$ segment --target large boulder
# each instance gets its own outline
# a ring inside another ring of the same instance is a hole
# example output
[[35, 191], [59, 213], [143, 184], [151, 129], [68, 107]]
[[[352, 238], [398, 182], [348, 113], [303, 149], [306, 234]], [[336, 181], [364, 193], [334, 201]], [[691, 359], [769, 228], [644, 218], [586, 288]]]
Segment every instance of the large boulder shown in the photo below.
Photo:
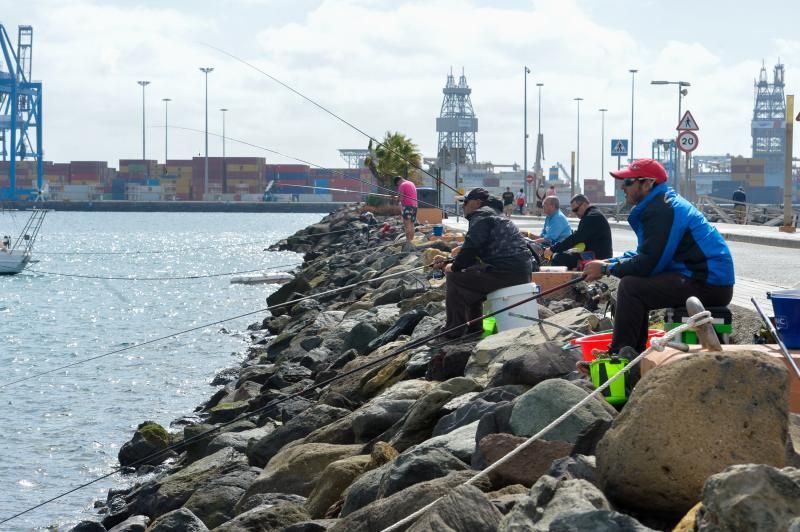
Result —
[[311, 516], [316, 519], [324, 517], [331, 505], [341, 498], [343, 492], [357, 478], [365, 472], [370, 463], [371, 457], [367, 455], [359, 455], [333, 462], [326, 467], [308, 498], [306, 507]]
[[217, 478], [210, 479], [208, 483], [198, 488], [185, 503], [183, 507], [191, 512], [209, 528], [213, 528], [233, 518], [237, 514], [234, 510], [237, 503], [248, 488], [255, 481], [259, 474], [258, 468], [252, 467], [246, 471], [236, 470], [229, 474], [223, 475]]
[[476, 434], [479, 422], [476, 421], [470, 424], [460, 427], [446, 434], [430, 438], [413, 447], [414, 450], [421, 451], [425, 449], [432, 449], [436, 448], [444, 450], [457, 458], [467, 464], [471, 464], [473, 455], [476, 450]]
[[603, 510], [593, 510], [574, 513], [563, 514], [553, 520], [549, 526], [549, 532], [600, 531], [607, 532], [655, 532], [655, 530], [643, 525], [633, 517], [613, 511]]
[[274, 506], [270, 505], [260, 506], [239, 515], [233, 519], [215, 528], [213, 532], [280, 532], [292, 524], [310, 519], [308, 512], [301, 506], [288, 503]]
[[149, 517], [142, 515], [137, 515], [130, 517], [124, 521], [109, 529], [109, 532], [145, 532], [149, 523], [151, 521]]
[[549, 532], [551, 523], [558, 518], [567, 515], [597, 510], [611, 510], [610, 506], [604, 495], [595, 486], [584, 480], [567, 480], [563, 481], [547, 476], [542, 476], [530, 490], [530, 497], [516, 504], [512, 510], [504, 517], [498, 529], [499, 532], [515, 532], [520, 531]]
[[347, 488], [343, 494], [343, 505], [340, 513], [340, 517], [344, 517], [358, 510], [367, 506], [379, 498], [379, 492], [382, 478], [391, 465], [387, 463], [380, 467], [365, 472], [359, 477]]
[[378, 494], [380, 498], [387, 497], [412, 485], [425, 481], [446, 476], [453, 471], [460, 471], [469, 469], [466, 464], [449, 453], [441, 449], [433, 448], [431, 449], [412, 449], [398, 456], [390, 465], [382, 477]]
[[334, 407], [323, 404], [316, 404], [293, 418], [289, 422], [249, 445], [247, 451], [248, 458], [253, 465], [261, 467], [265, 466], [270, 460], [282, 447], [288, 443], [304, 437], [321, 427], [325, 426], [349, 414], [348, 410]]
[[160, 425], [152, 421], [145, 421], [138, 426], [131, 440], [122, 445], [118, 454], [119, 463], [123, 467], [146, 465], [157, 465], [175, 453], [165, 452], [170, 443], [170, 437], [167, 431]]
[[180, 508], [163, 515], [156, 520], [148, 530], [148, 532], [206, 532], [209, 530], [202, 520], [186, 508]]
[[444, 532], [494, 532], [502, 519], [502, 515], [499, 511], [480, 490], [472, 486], [467, 485], [458, 487], [439, 501], [421, 516], [407, 532], [427, 532], [431, 531]]
[[575, 370], [575, 363], [581, 359], [580, 353], [573, 349], [563, 350], [563, 342], [546, 342], [532, 348], [529, 352], [504, 362], [498, 372], [493, 375], [489, 386], [493, 387], [502, 385], [519, 384], [534, 386], [545, 380], [563, 377]]
[[750, 532], [768, 532], [782, 530], [789, 530], [793, 521], [800, 519], [800, 470], [793, 468], [777, 469], [766, 465], [749, 464], [733, 466], [708, 478], [703, 488], [702, 505], [698, 512], [697, 525], [697, 532], [745, 531]]
[[[514, 403], [509, 423], [512, 434], [519, 436], [530, 436], [537, 433], [586, 397], [588, 393], [571, 382], [560, 379], [550, 379], [539, 384], [520, 396]], [[564, 441], [574, 444], [581, 433], [589, 426], [598, 419], [610, 421], [613, 417], [608, 408], [601, 403], [602, 399], [592, 399], [543, 436], [545, 439]]]
[[[504, 363], [510, 360], [533, 353], [539, 353], [548, 360], [554, 360], [559, 354], [567, 359], [574, 356], [567, 353], [561, 353], [561, 346], [574, 335], [551, 325], [538, 324], [522, 328], [508, 330], [485, 338], [477, 345], [465, 368], [464, 376], [472, 378], [482, 384], [488, 383], [501, 371]], [[558, 314], [547, 320], [563, 327], [589, 332], [587, 321], [594, 314], [583, 308], [576, 308]]]
[[332, 462], [360, 454], [363, 446], [359, 445], [338, 445], [319, 443], [308, 443], [293, 446], [283, 450], [273, 457], [258, 478], [247, 491], [245, 498], [257, 493], [274, 492], [291, 493], [304, 496], [308, 496], [324, 470]]
[[780, 467], [785, 465], [788, 428], [787, 407], [788, 379], [786, 369], [780, 361], [756, 352], [740, 351], [691, 356], [653, 369], [639, 382], [626, 406], [596, 448], [598, 483], [609, 498], [621, 505], [680, 517], [698, 501], [705, 480], [729, 466], [744, 463], [759, 463]]

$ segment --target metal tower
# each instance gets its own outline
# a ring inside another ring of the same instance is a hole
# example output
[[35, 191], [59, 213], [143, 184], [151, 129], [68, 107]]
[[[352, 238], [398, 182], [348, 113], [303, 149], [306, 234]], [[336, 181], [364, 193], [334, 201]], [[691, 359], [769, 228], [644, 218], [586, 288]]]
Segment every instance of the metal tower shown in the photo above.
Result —
[[438, 141], [437, 156], [440, 162], [440, 167], [445, 167], [456, 162], [460, 164], [473, 164], [477, 163], [476, 154], [476, 144], [475, 135], [478, 130], [478, 120], [475, 116], [470, 97], [471, 92], [462, 68], [462, 73], [457, 85], [452, 72], [448, 75], [446, 85], [443, 89], [444, 96], [440, 114], [436, 121], [436, 129], [438, 133]]
[[[31, 81], [32, 63], [33, 30], [31, 26], [19, 26], [16, 52], [4, 26], [0, 23], [0, 51], [2, 55], [0, 62], [0, 153], [4, 162], [9, 160], [9, 190], [0, 190], [0, 198], [16, 199], [18, 193], [37, 197], [42, 188], [43, 169], [42, 128], [42, 83]], [[30, 159], [36, 161], [37, 184], [35, 189], [16, 189], [16, 161]]]
[[773, 83], [767, 82], [767, 72], [763, 62], [759, 78], [754, 84], [755, 100], [752, 124], [752, 157], [765, 159], [765, 185], [783, 185], [783, 180], [785, 157], [785, 128], [786, 110], [784, 92], [784, 65], [779, 63], [774, 68]]
[[348, 164], [348, 168], [359, 168], [363, 166], [365, 158], [370, 154], [369, 150], [363, 149], [339, 149], [340, 157]]

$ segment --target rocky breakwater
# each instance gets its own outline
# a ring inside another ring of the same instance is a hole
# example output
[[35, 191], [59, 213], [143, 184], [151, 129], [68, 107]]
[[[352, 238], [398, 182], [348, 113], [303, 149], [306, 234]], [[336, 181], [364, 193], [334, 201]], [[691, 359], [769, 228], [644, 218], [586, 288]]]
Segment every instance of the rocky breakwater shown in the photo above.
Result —
[[100, 509], [101, 523], [82, 522], [74, 531], [348, 531], [381, 531], [428, 504], [436, 504], [400, 530], [482, 531], [669, 530], [787, 530], [800, 525], [800, 476], [788, 436], [787, 375], [782, 365], [753, 352], [706, 354], [652, 369], [639, 383], [621, 413], [600, 398], [590, 400], [556, 428], [500, 466], [492, 465], [584, 398], [594, 389], [573, 370], [580, 354], [564, 347], [571, 334], [555, 325], [587, 333], [609, 324], [576, 301], [550, 301], [540, 307], [540, 315], [551, 322], [502, 332], [484, 339], [436, 340], [403, 350], [408, 341], [430, 337], [444, 322], [444, 287], [421, 269], [432, 255], [457, 245], [456, 240], [431, 238], [423, 231], [411, 246], [404, 244], [398, 220], [372, 226], [355, 208], [339, 210], [276, 246], [305, 254], [295, 279], [269, 296], [272, 315], [251, 327], [252, 343], [242, 366], [223, 371], [212, 381], [219, 389], [198, 411], [196, 420], [166, 429], [144, 422], [119, 454], [138, 480], [131, 489], [110, 491]]

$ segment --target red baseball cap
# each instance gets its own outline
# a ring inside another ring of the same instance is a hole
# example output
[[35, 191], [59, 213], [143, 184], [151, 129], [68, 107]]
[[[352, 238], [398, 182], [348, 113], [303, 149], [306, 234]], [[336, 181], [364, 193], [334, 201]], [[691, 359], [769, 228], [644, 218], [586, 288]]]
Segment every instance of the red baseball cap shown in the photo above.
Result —
[[665, 183], [668, 179], [668, 175], [661, 163], [653, 159], [640, 159], [635, 161], [625, 169], [617, 171], [610, 172], [610, 175], [616, 179], [637, 178], [650, 178], [654, 179], [656, 184]]

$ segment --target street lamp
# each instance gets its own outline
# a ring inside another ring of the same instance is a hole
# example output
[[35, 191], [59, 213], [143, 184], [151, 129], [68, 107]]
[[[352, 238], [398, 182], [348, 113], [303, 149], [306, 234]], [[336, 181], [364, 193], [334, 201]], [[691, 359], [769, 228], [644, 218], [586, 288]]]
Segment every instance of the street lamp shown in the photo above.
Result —
[[[677, 85], [678, 91], [678, 122], [679, 124], [682, 117], [682, 96], [688, 95], [688, 89], [684, 88], [692, 85], [688, 82], [682, 81], [675, 81], [656, 80], [651, 81], [651, 85]], [[679, 189], [684, 190], [680, 179], [680, 174], [681, 156], [680, 151], [676, 145], [675, 156], [676, 156], [675, 163], [675, 183]]]
[[[572, 99], [577, 102], [577, 143], [576, 156], [577, 160], [576, 175], [574, 180], [576, 184], [580, 184], [580, 103], [584, 98], [579, 97]], [[572, 194], [575, 193], [574, 189], [573, 187]]]
[[598, 109], [601, 113], [601, 174], [601, 178], [603, 194], [605, 197], [605, 178], [604, 167], [605, 145], [604, 129], [605, 119], [605, 115], [608, 109], [604, 108]]
[[542, 178], [542, 187], [544, 187], [544, 175], [541, 166], [541, 161], [543, 157], [543, 140], [541, 130], [541, 113], [542, 109], [541, 100], [543, 83], [535, 83], [538, 88], [538, 124], [537, 145], [537, 149], [534, 188], [534, 194], [538, 194], [539, 178]]
[[635, 74], [639, 71], [636, 69], [628, 69], [632, 76], [631, 95], [631, 124], [630, 147], [630, 161], [633, 162], [634, 158], [634, 96], [635, 78]]
[[149, 178], [149, 168], [146, 163], [145, 133], [146, 129], [145, 112], [145, 87], [151, 82], [149, 81], [142, 80], [137, 82], [142, 88], [142, 159], [145, 170], [146, 178]]
[[226, 161], [225, 138], [225, 113], [229, 110], [226, 108], [221, 108], [220, 110], [222, 113], [222, 147], [223, 169], [223, 193], [227, 193], [227, 166]]
[[208, 115], [208, 74], [215, 69], [212, 67], [201, 67], [199, 68], [205, 75], [205, 153], [204, 176], [204, 195], [203, 200], [208, 192]]
[[527, 183], [527, 174], [528, 170], [527, 161], [527, 143], [528, 139], [527, 126], [527, 76], [532, 71], [526, 66], [524, 66], [524, 150], [523, 173], [523, 183], [527, 191], [526, 198], [530, 197], [530, 187]]
[[169, 98], [161, 98], [165, 105], [165, 162], [164, 173], [168, 175], [168, 168], [167, 170], [168, 162], [168, 103], [172, 100]]

